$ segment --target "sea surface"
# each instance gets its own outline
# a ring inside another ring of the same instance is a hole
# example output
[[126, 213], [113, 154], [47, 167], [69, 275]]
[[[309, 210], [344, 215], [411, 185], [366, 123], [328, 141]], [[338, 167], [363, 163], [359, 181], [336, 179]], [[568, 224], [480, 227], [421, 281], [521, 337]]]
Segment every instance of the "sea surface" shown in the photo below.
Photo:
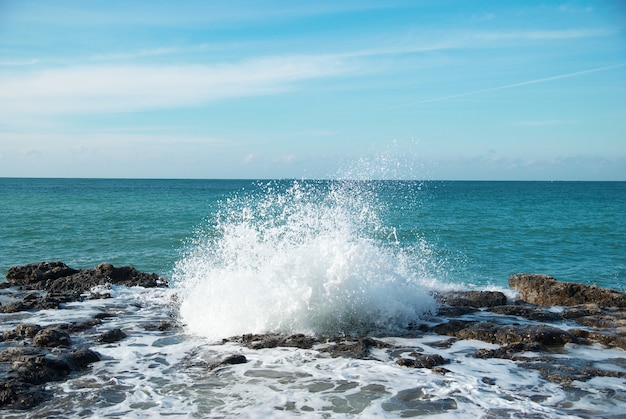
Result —
[[[514, 298], [506, 283], [509, 275], [522, 272], [545, 273], [562, 280], [626, 290], [626, 182], [556, 182], [277, 180], [34, 179], [2, 178], [0, 182], [0, 273], [15, 265], [59, 260], [75, 268], [92, 268], [102, 262], [129, 266], [170, 279], [170, 290], [114, 289], [115, 303], [105, 300], [69, 304], [66, 310], [2, 316], [2, 331], [24, 321], [50, 323], [90, 316], [113, 305], [125, 315], [113, 319], [107, 327], [121, 327], [131, 336], [120, 343], [97, 349], [106, 359], [94, 365], [92, 373], [51, 385], [61, 394], [40, 410], [14, 416], [44, 417], [51, 411], [61, 416], [286, 417], [296, 416], [347, 417], [453, 416], [458, 417], [561, 417], [618, 416], [626, 411], [625, 382], [604, 377], [568, 392], [507, 360], [482, 360], [464, 356], [476, 348], [494, 345], [461, 341], [446, 350], [433, 344], [441, 337], [401, 338], [408, 322], [437, 314], [431, 291], [462, 289], [497, 289]], [[269, 349], [256, 352], [221, 340], [238, 334], [267, 332], [349, 335], [372, 334], [399, 345], [416, 345], [456, 361], [446, 376], [398, 367], [381, 353], [378, 361], [320, 357], [314, 349]], [[164, 338], [135, 326], [152, 315], [173, 312], [186, 325], [183, 331]], [[622, 350], [570, 345], [564, 356], [601, 361], [626, 358]], [[211, 362], [233, 353], [243, 353], [252, 362], [213, 373], [193, 368], [193, 359]], [[499, 385], [480, 381], [487, 371]]]

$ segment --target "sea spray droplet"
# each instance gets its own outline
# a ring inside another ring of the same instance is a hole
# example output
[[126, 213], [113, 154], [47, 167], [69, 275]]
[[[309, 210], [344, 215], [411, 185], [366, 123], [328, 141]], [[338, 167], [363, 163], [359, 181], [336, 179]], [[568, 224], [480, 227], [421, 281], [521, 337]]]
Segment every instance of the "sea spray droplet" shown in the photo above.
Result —
[[[371, 182], [333, 181], [329, 182], [275, 182], [265, 185], [255, 192], [226, 201], [207, 230], [197, 236], [188, 252], [177, 264], [174, 279], [183, 289], [181, 315], [190, 332], [215, 339], [247, 333], [283, 332], [289, 333], [338, 334], [393, 333], [403, 330], [422, 314], [434, 310], [434, 303], [423, 283], [423, 272], [416, 271], [395, 239], [385, 242], [380, 239], [393, 236], [393, 228], [384, 226], [379, 216], [382, 207], [375, 193], [375, 184]], [[414, 254], [410, 257], [429, 257]]]

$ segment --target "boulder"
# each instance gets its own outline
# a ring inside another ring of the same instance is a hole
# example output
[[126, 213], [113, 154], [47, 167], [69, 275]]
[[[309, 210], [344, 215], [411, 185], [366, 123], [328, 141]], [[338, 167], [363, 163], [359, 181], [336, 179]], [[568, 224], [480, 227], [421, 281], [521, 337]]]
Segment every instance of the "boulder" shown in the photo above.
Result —
[[49, 327], [38, 332], [33, 338], [33, 344], [38, 347], [52, 348], [57, 347], [66, 347], [70, 346], [71, 342], [70, 337], [67, 333], [61, 330], [51, 327]]
[[519, 292], [521, 299], [529, 303], [546, 306], [569, 306], [594, 303], [602, 307], [615, 307], [626, 308], [626, 293], [616, 291], [599, 287], [576, 283], [566, 282], [561, 282], [550, 276], [541, 274], [534, 274], [522, 273], [509, 276], [509, 286]]
[[112, 343], [117, 342], [127, 337], [126, 333], [124, 333], [121, 329], [117, 328], [108, 331], [99, 336], [97, 340], [98, 340], [99, 343]]

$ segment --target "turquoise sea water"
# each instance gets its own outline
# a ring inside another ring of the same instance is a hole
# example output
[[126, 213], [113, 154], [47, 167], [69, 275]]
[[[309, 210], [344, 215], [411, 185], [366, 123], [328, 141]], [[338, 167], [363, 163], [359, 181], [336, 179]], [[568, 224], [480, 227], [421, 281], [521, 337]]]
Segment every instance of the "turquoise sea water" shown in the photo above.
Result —
[[[78, 268], [91, 268], [100, 262], [128, 265], [173, 279], [171, 289], [111, 287], [112, 298], [67, 303], [60, 309], [0, 314], [0, 334], [25, 322], [46, 325], [87, 322], [108, 312], [107, 318], [86, 333], [89, 340], [116, 327], [128, 335], [118, 343], [93, 345], [103, 357], [86, 371], [46, 385], [53, 397], [30, 411], [4, 411], [6, 418], [69, 417], [321, 417], [460, 417], [560, 418], [623, 417], [626, 403], [624, 379], [606, 374], [561, 385], [518, 361], [474, 357], [476, 351], [499, 346], [474, 340], [454, 340], [432, 333], [406, 335], [406, 326], [413, 322], [443, 322], [430, 291], [468, 287], [506, 287], [509, 274], [519, 272], [544, 272], [558, 278], [625, 290], [626, 182], [563, 182], [335, 181], [0, 179], [0, 269], [5, 273], [9, 266], [56, 259]], [[252, 332], [320, 335], [374, 335], [397, 349], [373, 351], [369, 359], [334, 358], [320, 351], [325, 344], [306, 349], [280, 347], [257, 350], [222, 339]], [[540, 354], [556, 363], [624, 373], [624, 350], [600, 345], [571, 344]], [[407, 368], [396, 364], [396, 352], [436, 354], [450, 361], [443, 375], [425, 368]], [[480, 311], [461, 319], [526, 324], [521, 318]], [[207, 368], [234, 354], [245, 356], [248, 362], [211, 370]], [[163, 331], [144, 327], [174, 317], [184, 326]], [[1, 297], [10, 298], [15, 291], [10, 287]], [[559, 321], [553, 326], [567, 329], [572, 326]], [[523, 352], [531, 358], [539, 354]]]
[[[407, 251], [409, 257], [426, 259], [422, 265], [439, 281], [479, 286], [495, 285], [505, 287], [510, 274], [520, 272], [546, 273], [563, 280], [595, 284], [622, 290], [626, 289], [626, 182], [559, 182], [385, 181], [371, 182], [361, 181], [352, 186], [356, 195], [361, 194], [380, 220], [375, 231], [363, 232], [381, 246], [393, 245], [400, 249], [414, 249], [419, 243], [421, 252]], [[247, 196], [248, 201], [279, 193], [293, 185], [293, 181], [88, 179], [25, 179], [3, 178], [0, 182], [0, 271], [5, 272], [10, 266], [46, 260], [59, 260], [78, 268], [90, 268], [101, 262], [134, 266], [139, 269], [171, 277], [177, 263], [199, 233], [211, 235], [218, 212], [230, 198]], [[325, 181], [299, 181], [317, 191], [327, 191], [334, 182]]]

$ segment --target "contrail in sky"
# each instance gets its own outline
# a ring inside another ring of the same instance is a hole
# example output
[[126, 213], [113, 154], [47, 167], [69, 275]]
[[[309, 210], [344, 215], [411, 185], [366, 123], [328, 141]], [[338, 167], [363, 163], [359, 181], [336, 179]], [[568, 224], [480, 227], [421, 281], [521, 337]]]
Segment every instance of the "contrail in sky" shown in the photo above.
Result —
[[483, 89], [467, 92], [446, 96], [428, 99], [420, 101], [412, 102], [396, 106], [397, 108], [426, 103], [436, 102], [483, 93], [488, 92], [513, 88], [528, 85], [541, 83], [560, 79], [574, 77], [586, 74], [603, 71], [626, 66], [626, 63], [622, 63], [613, 65], [580, 71], [543, 78], [537, 79], [501, 86]]

